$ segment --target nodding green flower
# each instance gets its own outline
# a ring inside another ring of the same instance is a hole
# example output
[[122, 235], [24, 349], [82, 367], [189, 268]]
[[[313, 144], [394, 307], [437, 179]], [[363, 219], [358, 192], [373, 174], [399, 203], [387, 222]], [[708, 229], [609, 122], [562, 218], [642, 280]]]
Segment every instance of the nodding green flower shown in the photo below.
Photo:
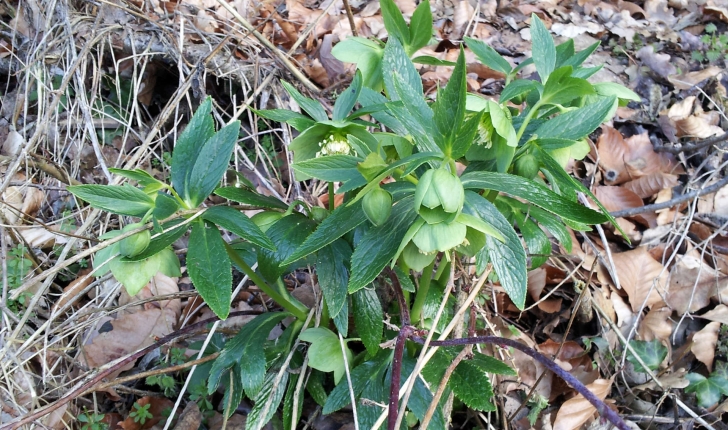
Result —
[[316, 153], [316, 157], [331, 155], [352, 155], [356, 156], [357, 152], [350, 145], [346, 137], [336, 134], [331, 134], [318, 143], [321, 150]]

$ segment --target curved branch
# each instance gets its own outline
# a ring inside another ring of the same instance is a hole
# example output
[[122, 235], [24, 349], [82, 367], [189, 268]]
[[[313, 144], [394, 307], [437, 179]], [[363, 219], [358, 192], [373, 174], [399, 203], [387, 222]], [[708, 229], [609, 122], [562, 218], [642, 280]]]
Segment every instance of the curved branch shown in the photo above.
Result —
[[[610, 408], [575, 377], [563, 369], [553, 361], [531, 348], [523, 344], [510, 339], [494, 336], [481, 336], [466, 338], [454, 339], [439, 341], [431, 341], [430, 344], [434, 346], [457, 346], [479, 344], [493, 344], [510, 347], [518, 350], [533, 358], [560, 377], [585, 398], [595, 407], [600, 416], [604, 417], [620, 430], [629, 430], [631, 429], [616, 411]], [[412, 337], [411, 340], [417, 343], [424, 344], [425, 340], [423, 337]]]

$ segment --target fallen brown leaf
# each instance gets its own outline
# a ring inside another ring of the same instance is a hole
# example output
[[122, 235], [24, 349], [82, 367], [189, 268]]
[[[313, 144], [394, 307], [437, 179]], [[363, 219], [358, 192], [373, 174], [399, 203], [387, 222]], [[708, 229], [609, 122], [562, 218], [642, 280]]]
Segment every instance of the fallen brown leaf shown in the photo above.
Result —
[[687, 312], [694, 312], [710, 304], [710, 298], [718, 294], [726, 284], [726, 277], [717, 272], [699, 259], [699, 254], [695, 255], [691, 252], [681, 257], [671, 271], [669, 289], [666, 299], [667, 305], [681, 315]]
[[672, 332], [672, 322], [668, 319], [672, 313], [671, 309], [667, 307], [653, 307], [647, 314], [641, 322], [638, 329], [641, 340], [647, 341], [651, 341], [655, 339], [662, 340], [667, 340]]
[[[553, 430], [571, 430], [580, 428], [585, 423], [595, 414], [596, 408], [580, 394], [575, 397], [566, 401], [560, 408], [554, 421]], [[590, 391], [596, 395], [599, 399], [604, 400], [610, 391], [612, 383], [611, 379], [599, 379], [586, 386]]]
[[677, 90], [688, 90], [705, 80], [713, 77], [724, 70], [716, 66], [710, 66], [705, 69], [686, 73], [679, 75], [673, 75], [668, 77], [669, 83], [670, 81]]
[[134, 418], [130, 416], [117, 425], [124, 430], [147, 430], [152, 428], [163, 419], [165, 410], [171, 409], [174, 404], [171, 400], [165, 398], [145, 396], [137, 400], [135, 403], [142, 407], [148, 404], [150, 405], [148, 411], [152, 416], [151, 418], [147, 418], [142, 425], [141, 422], [135, 422]]
[[678, 184], [678, 179], [677, 175], [669, 174], [660, 172], [656, 172], [628, 182], [622, 185], [625, 188], [630, 190], [643, 199], [652, 197], [661, 190], [667, 188], [672, 188]]
[[674, 125], [677, 131], [678, 137], [706, 138], [719, 135], [724, 133], [723, 129], [717, 125], [716, 118], [710, 115], [705, 114], [697, 103], [697, 96], [689, 96], [682, 101], [673, 105], [668, 111], [668, 117]]
[[721, 324], [720, 322], [711, 322], [702, 329], [694, 334], [693, 339], [693, 343], [691, 347], [691, 351], [699, 361], [706, 365], [708, 371], [712, 371], [712, 367], [715, 356], [715, 351], [718, 339], [718, 336]]
[[714, 322], [717, 322], [728, 325], [728, 306], [722, 304], [718, 304], [715, 308], [709, 311], [704, 314], [699, 316], [701, 318], [707, 319]]
[[630, 251], [612, 254], [615, 271], [619, 278], [620, 284], [629, 297], [631, 307], [634, 312], [638, 311], [644, 306], [649, 307], [662, 302], [659, 291], [667, 285], [667, 271], [663, 271], [663, 265], [654, 259], [644, 246]]

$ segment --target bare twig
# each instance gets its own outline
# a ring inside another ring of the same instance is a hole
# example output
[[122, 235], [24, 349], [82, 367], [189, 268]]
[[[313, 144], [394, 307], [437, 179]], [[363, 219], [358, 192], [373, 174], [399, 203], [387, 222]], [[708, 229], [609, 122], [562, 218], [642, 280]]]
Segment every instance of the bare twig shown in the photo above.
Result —
[[462, 350], [448, 366], [439, 384], [420, 426], [420, 428], [426, 429], [428, 426], [435, 412], [443, 393], [452, 374], [460, 362], [472, 352], [472, 345], [468, 345]]
[[690, 152], [699, 150], [710, 146], [728, 141], [728, 133], [719, 136], [715, 136], [692, 144], [686, 144], [679, 147], [659, 145], [655, 145], [654, 150], [657, 152], [665, 152], [673, 154], [678, 154], [684, 152]]
[[343, 0], [344, 7], [346, 11], [350, 26], [352, 31], [352, 36], [357, 37], [358, 36], [358, 32], [357, 32], [353, 14], [351, 7], [348, 0]]

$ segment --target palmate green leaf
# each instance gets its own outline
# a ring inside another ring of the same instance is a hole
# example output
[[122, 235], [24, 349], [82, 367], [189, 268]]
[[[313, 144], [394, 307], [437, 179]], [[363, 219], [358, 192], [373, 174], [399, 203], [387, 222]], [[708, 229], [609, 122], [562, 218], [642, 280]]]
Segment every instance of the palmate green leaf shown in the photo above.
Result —
[[253, 399], [254, 404], [253, 408], [247, 416], [245, 430], [260, 430], [264, 428], [276, 412], [285, 392], [289, 377], [289, 372], [285, 371], [277, 382], [278, 370], [267, 374], [262, 388]]
[[348, 290], [351, 294], [368, 285], [394, 257], [407, 230], [417, 216], [413, 204], [413, 197], [406, 197], [394, 205], [389, 219], [380, 226], [369, 229], [359, 242], [352, 256], [351, 272]]
[[154, 207], [154, 200], [140, 189], [126, 184], [120, 186], [110, 185], [86, 185], [68, 186], [67, 190], [79, 198], [86, 201], [94, 207], [110, 212], [125, 215], [140, 217], [144, 216], [148, 211]]
[[556, 138], [576, 140], [583, 138], [593, 132], [604, 121], [617, 99], [613, 96], [602, 98], [595, 103], [589, 104], [581, 108], [559, 115], [554, 118], [547, 121], [535, 130], [534, 134], [539, 138]]
[[[392, 354], [391, 350], [382, 349], [374, 358], [359, 365], [352, 370], [350, 374], [352, 388], [355, 398], [359, 398], [366, 388], [378, 381], [380, 385], [384, 373], [391, 359]], [[324, 405], [322, 413], [326, 415], [337, 411], [351, 403], [350, 388], [347, 380], [342, 380], [330, 393]]]
[[[335, 383], [339, 382], [345, 374], [346, 366], [340, 342], [338, 336], [328, 329], [323, 327], [305, 329], [299, 336], [300, 340], [311, 343], [308, 349], [308, 365], [315, 369], [326, 373], [333, 372], [334, 374]], [[353, 355], [348, 347], [344, 347], [347, 355], [346, 362], [350, 364], [353, 360]]]
[[351, 205], [342, 205], [336, 208], [301, 245], [301, 246], [280, 264], [284, 265], [288, 265], [315, 252], [332, 243], [367, 220], [359, 202]]
[[605, 215], [580, 205], [557, 194], [540, 184], [524, 178], [512, 175], [492, 172], [469, 172], [460, 177], [465, 189], [487, 189], [500, 191], [515, 197], [519, 197], [563, 218], [587, 224], [599, 224], [607, 221], [609, 217]]
[[556, 58], [557, 54], [553, 39], [550, 34], [549, 30], [545, 26], [536, 14], [531, 14], [532, 57], [535, 65], [542, 82], [546, 82], [549, 78], [550, 74], [554, 71], [556, 63]]
[[303, 96], [298, 90], [286, 81], [280, 80], [283, 87], [302, 109], [312, 117], [315, 121], [325, 121], [329, 119], [327, 114], [320, 102]]
[[594, 88], [587, 80], [571, 77], [572, 70], [572, 66], [564, 66], [554, 71], [549, 78], [544, 87], [540, 102], [542, 104], [549, 104], [564, 105], [579, 97], [590, 95], [595, 93]]
[[230, 310], [230, 304], [232, 293], [232, 269], [230, 260], [225, 249], [223, 240], [219, 231], [216, 227], [208, 227], [202, 219], [193, 222], [192, 230], [189, 240], [187, 259], [187, 270], [195, 287], [213, 312], [222, 319], [227, 318]]
[[349, 87], [340, 94], [336, 100], [333, 111], [332, 119], [335, 121], [344, 120], [357, 102], [360, 93], [362, 88], [362, 73], [358, 69]]
[[560, 44], [555, 47], [556, 51], [556, 60], [555, 67], [558, 68], [562, 67], [566, 61], [570, 58], [575, 55], [575, 48], [573, 39], [569, 39], [564, 42]]
[[215, 190], [215, 194], [221, 197], [244, 204], [264, 208], [287, 210], [288, 206], [283, 202], [273, 197], [262, 195], [253, 191], [236, 187], [231, 186], [227, 187], [222, 187]]
[[168, 194], [161, 191], [157, 193], [155, 200], [155, 207], [152, 213], [154, 219], [158, 221], [163, 220], [173, 215], [176, 211], [180, 209], [180, 204], [175, 198]]
[[459, 159], [465, 155], [472, 144], [478, 131], [478, 126], [482, 118], [483, 113], [478, 112], [465, 121], [455, 138], [453, 142], [450, 156], [454, 159]]
[[[431, 116], [426, 120], [412, 113], [417, 109], [413, 106], [406, 107], [401, 104], [388, 104], [389, 111], [406, 130], [404, 135], [411, 135], [418, 149], [423, 152], [442, 152], [442, 149], [438, 146], [433, 137], [434, 135]], [[424, 109], [426, 106], [419, 106]]]
[[486, 235], [486, 246], [476, 256], [476, 262], [480, 261], [479, 268], [484, 268], [482, 260], [488, 260], [493, 264], [493, 268], [506, 292], [517, 307], [523, 309], [525, 302], [527, 286], [526, 255], [519, 239], [512, 226], [503, 216], [494, 205], [481, 196], [471, 191], [466, 191], [466, 199], [463, 211], [487, 220], [505, 237], [505, 243]]
[[153, 184], [157, 184], [161, 187], [165, 187], [167, 186], [164, 182], [160, 181], [152, 176], [151, 174], [144, 170], [139, 168], [131, 170], [114, 168], [110, 167], [109, 170], [112, 173], [125, 177], [129, 179], [135, 180], [141, 185], [146, 187]]
[[467, 90], [466, 83], [466, 73], [464, 52], [461, 46], [457, 62], [450, 79], [447, 84], [444, 90], [440, 91], [436, 101], [433, 106], [434, 116], [433, 116], [435, 128], [439, 136], [438, 141], [441, 141], [440, 146], [446, 155], [451, 156], [452, 150], [452, 144], [463, 122], [465, 114], [465, 103]]
[[357, 165], [362, 162], [362, 158], [349, 155], [330, 155], [322, 157], [309, 159], [293, 164], [293, 167], [295, 171], [310, 177], [316, 178], [328, 182], [346, 182], [352, 180], [357, 180], [363, 178], [357, 169]]
[[691, 383], [683, 390], [687, 393], [695, 393], [697, 397], [699, 405], [704, 408], [709, 408], [718, 403], [723, 395], [728, 395], [728, 380], [721, 377], [713, 377], [707, 378], [697, 373], [688, 373], [685, 378]]
[[[419, 73], [405, 51], [401, 42], [396, 38], [389, 38], [384, 50], [382, 65], [382, 72], [384, 80], [384, 86], [390, 100], [395, 101], [400, 100], [405, 100], [409, 103], [415, 101], [410, 99], [415, 95], [424, 103], [422, 81]], [[401, 90], [397, 90], [394, 84], [399, 81], [403, 84], [402, 88], [408, 89], [405, 94], [400, 94]], [[397, 78], [392, 74], [397, 73]], [[391, 3], [392, 0], [385, 0]]]
[[385, 27], [388, 33], [391, 37], [397, 38], [402, 45], [409, 45], [411, 41], [410, 35], [410, 31], [400, 10], [393, 0], [380, 0], [380, 6]]
[[376, 354], [380, 349], [379, 345], [382, 337], [384, 316], [381, 304], [374, 288], [363, 288], [352, 294], [352, 306], [354, 315], [354, 319], [359, 336], [362, 340], [362, 342], [370, 355]]
[[213, 136], [214, 132], [214, 123], [211, 115], [212, 103], [211, 98], [208, 96], [200, 105], [188, 124], [178, 138], [172, 154], [171, 175], [172, 185], [179, 195], [184, 199], [186, 196], [185, 192], [189, 177], [203, 147], [203, 143]]
[[522, 79], [518, 79], [513, 81], [506, 86], [501, 93], [499, 100], [499, 103], [504, 104], [508, 101], [520, 96], [527, 94], [532, 91], [538, 88], [538, 83], [534, 81]]
[[498, 201], [503, 201], [512, 206], [515, 210], [528, 215], [534, 219], [551, 233], [568, 252], [571, 252], [572, 242], [569, 233], [564, 224], [557, 216], [550, 213], [533, 205], [525, 204], [515, 199], [504, 196], [498, 196]]
[[[369, 88], [363, 88], [359, 98], [359, 102], [366, 111], [377, 107], [376, 112], [372, 112], [371, 116], [394, 133], [401, 136], [405, 136], [409, 133], [402, 123], [393, 115], [388, 111], [391, 105], [383, 95]], [[383, 105], [384, 109], [379, 108]]]
[[[262, 249], [258, 251], [259, 272], [268, 280], [272, 282], [276, 281], [282, 274], [286, 272], [291, 263], [287, 263], [289, 259], [316, 227], [316, 225], [313, 221], [298, 213], [294, 213], [280, 219], [268, 228], [266, 233], [276, 247], [276, 251]], [[300, 259], [291, 260], [292, 264]]]
[[410, 41], [407, 47], [407, 52], [410, 56], [420, 49], [428, 45], [432, 37], [433, 25], [433, 19], [429, 0], [425, 0], [420, 3], [415, 10], [411, 18], [409, 27]]
[[240, 365], [243, 387], [249, 397], [253, 397], [261, 389], [266, 371], [266, 359], [262, 346], [273, 327], [290, 314], [283, 312], [269, 312], [257, 316], [243, 326], [235, 337], [228, 341], [220, 355], [214, 362], [211, 369], [207, 387], [209, 394], [213, 394], [217, 389], [224, 371], [231, 368], [235, 365]]
[[[423, 420], [426, 413], [433, 398], [433, 394], [420, 377], [416, 379], [408, 404], [408, 407], [419, 420]], [[401, 390], [407, 378], [413, 372], [416, 362], [416, 360], [405, 353], [402, 363]], [[438, 405], [432, 417], [429, 428], [436, 429], [442, 429], [446, 428], [445, 422], [441, 408]], [[391, 365], [390, 370], [385, 381], [386, 386], [390, 386], [391, 376]]]
[[[635, 352], [648, 368], [653, 371], [657, 370], [662, 362], [667, 357], [667, 348], [657, 339], [650, 341], [631, 340], [630, 345]], [[636, 371], [641, 372], [645, 371], [643, 367], [638, 361], [631, 351], [628, 351], [627, 356], [627, 360], [634, 365]]]
[[237, 140], [240, 127], [240, 121], [234, 121], [221, 129], [204, 143], [193, 166], [186, 183], [183, 198], [191, 208], [197, 207], [214, 191], [224, 175]]
[[216, 206], [208, 208], [203, 214], [202, 218], [219, 226], [244, 239], [258, 246], [274, 251], [276, 247], [267, 236], [262, 232], [258, 226], [245, 215], [238, 210], [225, 206]]
[[337, 316], [342, 309], [346, 304], [348, 294], [347, 289], [349, 277], [348, 271], [346, 267], [350, 259], [352, 251], [347, 242], [343, 240], [336, 240], [331, 244], [318, 250], [317, 257], [316, 270], [318, 281], [329, 309], [329, 314], [333, 317]]
[[512, 70], [510, 63], [493, 49], [492, 47], [479, 40], [468, 37], [464, 37], [467, 45], [473, 52], [482, 64], [492, 69], [500, 72], [506, 75], [510, 74]]
[[565, 66], [569, 65], [575, 68], [579, 68], [582, 64], [599, 46], [601, 42], [596, 42], [585, 49], [576, 53], [565, 61], [563, 64], [559, 64], [559, 66]]

